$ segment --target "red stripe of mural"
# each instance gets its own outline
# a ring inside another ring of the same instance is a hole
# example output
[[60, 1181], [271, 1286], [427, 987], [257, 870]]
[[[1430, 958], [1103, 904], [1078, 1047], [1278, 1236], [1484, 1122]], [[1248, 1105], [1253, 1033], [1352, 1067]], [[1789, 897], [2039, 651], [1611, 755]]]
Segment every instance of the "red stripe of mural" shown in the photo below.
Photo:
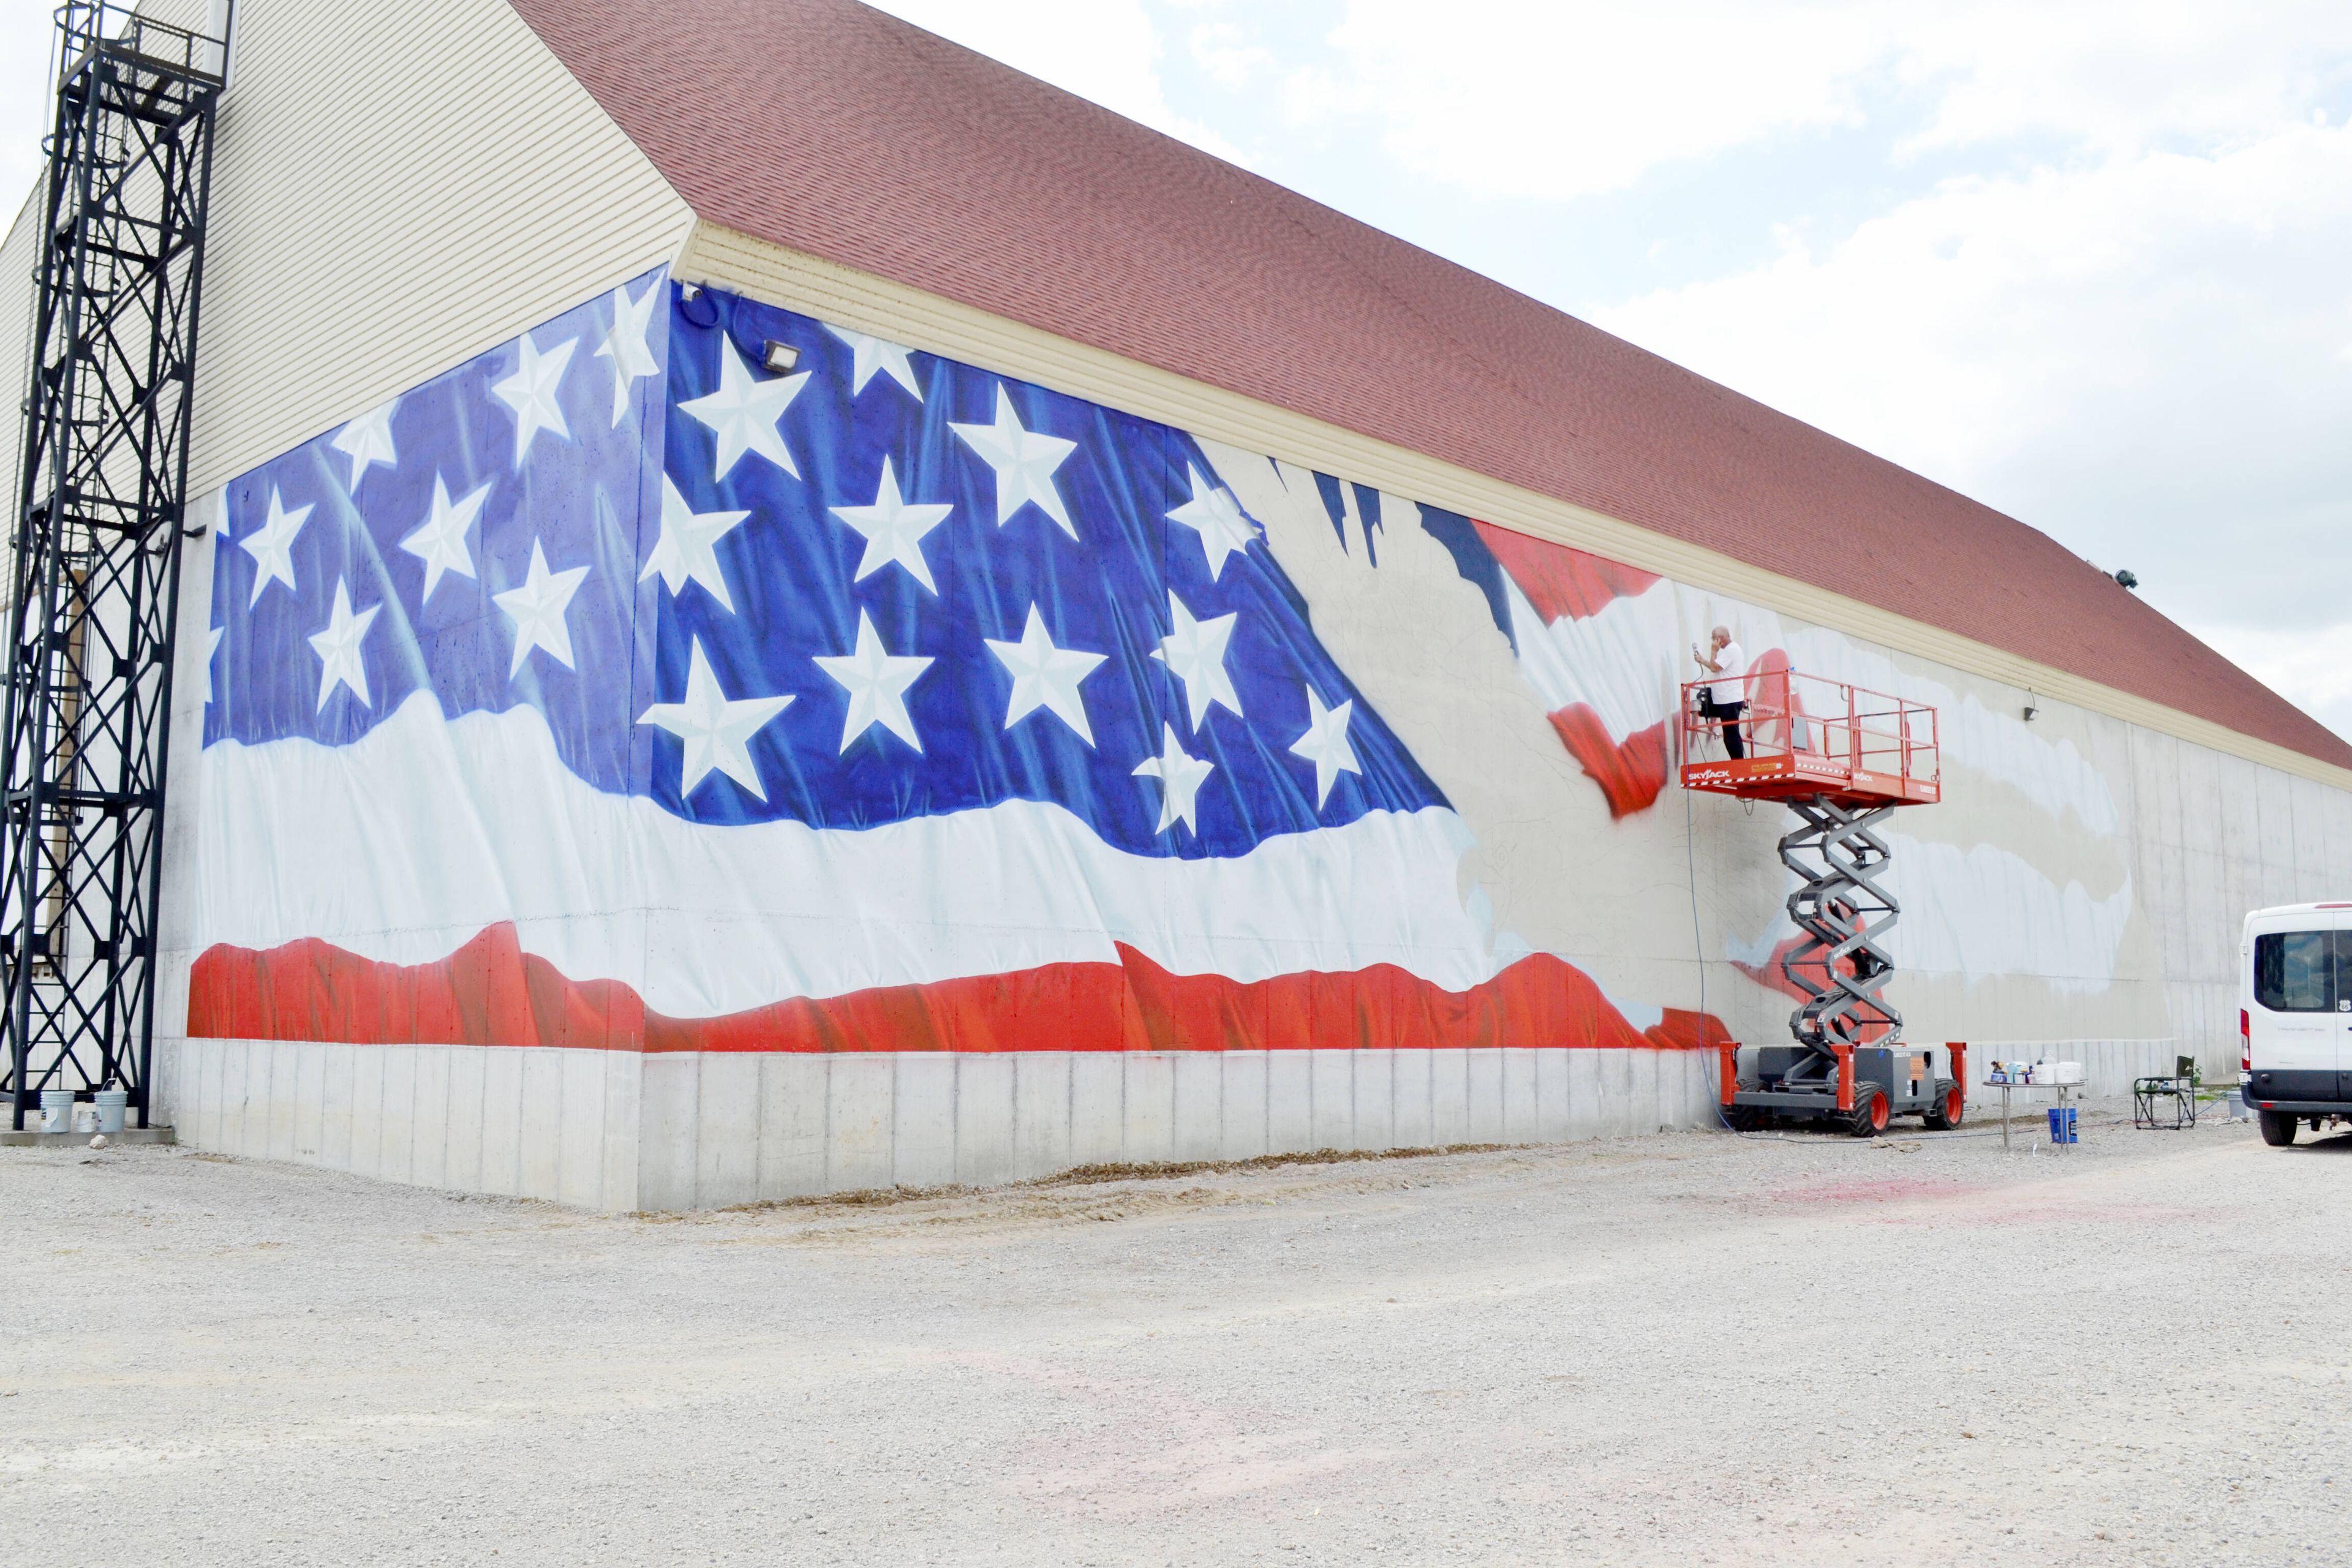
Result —
[[1639, 595], [1661, 579], [1657, 575], [1570, 547], [1538, 539], [1474, 520], [1473, 526], [1499, 563], [1547, 622], [1591, 616], [1616, 598]]
[[370, 961], [311, 938], [264, 952], [219, 945], [194, 963], [187, 1032], [194, 1037], [403, 1044], [521, 1045], [648, 1051], [1080, 1050], [1534, 1047], [1702, 1047], [1727, 1037], [1716, 1019], [1674, 1009], [1648, 1031], [1633, 1029], [1583, 973], [1549, 955], [1532, 955], [1468, 992], [1448, 992], [1390, 965], [1340, 973], [1305, 973], [1245, 984], [1213, 975], [1177, 975], [1121, 944], [1119, 962], [1057, 963], [1013, 973], [867, 990], [826, 999], [797, 999], [714, 1018], [676, 1019], [650, 1011], [628, 986], [607, 981], [573, 982], [519, 946], [512, 925], [493, 926], [445, 960], [409, 966]]
[[1646, 729], [1628, 735], [1622, 742], [1612, 742], [1598, 712], [1588, 704], [1578, 702], [1548, 716], [1566, 747], [1605, 794], [1613, 819], [1650, 807], [1664, 787], [1668, 773], [1668, 721], [1662, 720]]

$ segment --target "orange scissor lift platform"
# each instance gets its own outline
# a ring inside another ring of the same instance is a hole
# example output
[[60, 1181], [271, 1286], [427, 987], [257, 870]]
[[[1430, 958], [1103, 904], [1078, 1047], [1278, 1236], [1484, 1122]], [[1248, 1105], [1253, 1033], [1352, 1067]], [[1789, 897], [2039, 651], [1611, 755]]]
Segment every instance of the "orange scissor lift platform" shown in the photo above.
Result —
[[1940, 755], [1937, 710], [1925, 704], [1798, 672], [1783, 670], [1751, 673], [1742, 678], [1743, 710], [1738, 722], [1745, 757], [1731, 758], [1726, 734], [1731, 721], [1708, 714], [1699, 699], [1718, 681], [1692, 681], [1682, 687], [1681, 780], [1685, 787], [1757, 800], [1827, 796], [1850, 808], [1930, 804], [1941, 800]]
[[1719, 680], [1692, 681], [1682, 687], [1680, 777], [1686, 789], [1784, 804], [1799, 821], [1780, 841], [1780, 859], [1801, 883], [1786, 904], [1801, 938], [1780, 958], [1780, 972], [1803, 1000], [1790, 1019], [1794, 1045], [1755, 1047], [1743, 1072], [1738, 1046], [1722, 1047], [1721, 1092], [1726, 1117], [1736, 1129], [1758, 1128], [1780, 1120], [1824, 1121], [1864, 1137], [1883, 1131], [1895, 1115], [1918, 1114], [1930, 1128], [1958, 1126], [1965, 1111], [1964, 1047], [1946, 1047], [1945, 1072], [1937, 1073], [1932, 1052], [1903, 1046], [1901, 1016], [1882, 994], [1895, 964], [1883, 944], [1899, 919], [1899, 906], [1884, 879], [1892, 850], [1879, 830], [1890, 811], [1941, 800], [1937, 713], [1928, 705], [1789, 669], [1749, 672], [1738, 680], [1743, 700], [1735, 718], [1709, 699]]

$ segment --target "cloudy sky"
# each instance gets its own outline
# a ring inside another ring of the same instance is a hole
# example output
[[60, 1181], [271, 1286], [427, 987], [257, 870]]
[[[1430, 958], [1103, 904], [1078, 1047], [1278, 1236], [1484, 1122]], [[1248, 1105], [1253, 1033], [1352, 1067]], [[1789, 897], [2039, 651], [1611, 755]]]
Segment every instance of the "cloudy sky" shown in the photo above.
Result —
[[[2130, 567], [2149, 600], [2345, 733], [2352, 736], [2352, 4], [2117, 0], [1781, 5], [1766, 0], [887, 0], [884, 7], [1487, 274], [2020, 517], [2107, 568]], [[0, 178], [26, 189], [36, 163], [49, 0], [0, 1]]]
[[1204, 148], [1528, 293], [2023, 519], [2107, 568], [2130, 567], [2150, 601], [2349, 736], [2352, 721], [2352, 5], [2126, 2], [1778, 5], [1760, 0], [1588, 4], [1547, 0], [1286, 0], [1281, 6], [1197, 0], [886, 0], [884, 8]]

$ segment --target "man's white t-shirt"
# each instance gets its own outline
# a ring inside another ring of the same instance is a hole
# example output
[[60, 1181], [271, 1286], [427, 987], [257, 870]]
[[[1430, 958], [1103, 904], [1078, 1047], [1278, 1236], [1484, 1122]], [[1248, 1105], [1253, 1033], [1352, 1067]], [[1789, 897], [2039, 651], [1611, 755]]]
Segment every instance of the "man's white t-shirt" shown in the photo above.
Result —
[[1712, 698], [1719, 707], [1745, 701], [1746, 698], [1745, 676], [1747, 664], [1743, 649], [1735, 640], [1726, 644], [1715, 658], [1721, 675], [1711, 683]]

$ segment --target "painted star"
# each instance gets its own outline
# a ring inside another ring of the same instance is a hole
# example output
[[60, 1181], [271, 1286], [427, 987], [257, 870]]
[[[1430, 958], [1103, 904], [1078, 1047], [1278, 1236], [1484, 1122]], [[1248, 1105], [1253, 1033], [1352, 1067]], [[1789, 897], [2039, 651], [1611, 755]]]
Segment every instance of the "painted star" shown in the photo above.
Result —
[[350, 459], [350, 477], [346, 490], [354, 493], [369, 468], [378, 464], [397, 468], [397, 452], [390, 423], [399, 400], [396, 396], [361, 416], [341, 428], [330, 443]]
[[1013, 679], [1004, 727], [1007, 731], [1030, 713], [1045, 709], [1061, 720], [1090, 746], [1095, 744], [1078, 688], [1083, 679], [1106, 660], [1108, 655], [1055, 647], [1035, 604], [1031, 605], [1024, 634], [1019, 641], [983, 639]]
[[1201, 785], [1214, 769], [1213, 763], [1190, 756], [1182, 749], [1172, 726], [1163, 723], [1163, 748], [1160, 756], [1148, 758], [1132, 770], [1135, 777], [1156, 777], [1163, 785], [1160, 816], [1154, 833], [1164, 832], [1180, 820], [1197, 834], [1196, 798]]
[[668, 730], [683, 742], [680, 797], [689, 795], [713, 770], [723, 773], [758, 799], [765, 800], [763, 786], [748, 750], [748, 740], [794, 700], [793, 694], [728, 700], [710, 666], [699, 638], [692, 643], [687, 691], [683, 702], [652, 704], [636, 722]]
[[719, 391], [678, 404], [679, 409], [711, 429], [717, 440], [714, 479], [723, 479], [745, 453], [757, 453], [795, 478], [801, 476], [779, 427], [781, 419], [813, 374], [806, 372], [769, 381], [759, 380], [729, 337], [721, 334], [719, 357], [720, 384]]
[[659, 368], [648, 342], [648, 331], [653, 310], [662, 295], [663, 279], [656, 277], [648, 283], [638, 299], [631, 300], [625, 287], [615, 289], [612, 298], [613, 322], [593, 356], [612, 360], [614, 374], [613, 423], [616, 427], [627, 413], [634, 381], [658, 374]]
[[833, 514], [864, 537], [866, 544], [854, 578], [859, 582], [894, 561], [904, 568], [935, 595], [937, 589], [919, 542], [946, 519], [953, 510], [950, 504], [909, 504], [904, 500], [889, 458], [885, 457], [877, 500], [871, 506], [831, 507]]
[[861, 394], [877, 372], [885, 373], [920, 403], [923, 395], [909, 363], [910, 350], [882, 339], [829, 324], [824, 329], [852, 349], [854, 357], [852, 397]]
[[1306, 689], [1310, 718], [1307, 731], [1288, 748], [1293, 753], [1312, 763], [1316, 768], [1318, 811], [1326, 802], [1330, 789], [1340, 773], [1362, 773], [1347, 734], [1352, 710], [1352, 698], [1327, 710], [1311, 686]]
[[866, 612], [861, 609], [855, 649], [847, 656], [818, 656], [814, 660], [849, 696], [840, 749], [845, 753], [853, 741], [878, 723], [920, 752], [923, 748], [903, 699], [908, 689], [935, 661], [928, 656], [888, 656]]
[[215, 659], [225, 636], [226, 627], [213, 627], [208, 630], [207, 650], [203, 666], [203, 689], [200, 707], [209, 707], [214, 700], [215, 690], [213, 669]]
[[361, 647], [382, 606], [374, 605], [355, 615], [350, 602], [345, 579], [338, 578], [328, 628], [308, 638], [322, 663], [317, 706], [321, 712], [337, 685], [347, 686], [364, 706], [373, 706]]
[[995, 418], [993, 424], [950, 423], [950, 429], [995, 471], [998, 526], [1003, 527], [1024, 504], [1034, 503], [1075, 540], [1078, 533], [1052, 476], [1077, 447], [1075, 441], [1031, 432], [1021, 425], [1002, 383], [996, 389]]
[[428, 603], [444, 574], [452, 573], [477, 580], [476, 566], [466, 536], [477, 520], [491, 486], [486, 483], [452, 503], [443, 477], [436, 472], [434, 496], [426, 522], [399, 542], [399, 548], [424, 561], [425, 585], [420, 604]]
[[1172, 629], [1150, 656], [1163, 662], [1184, 685], [1190, 716], [1190, 727], [1197, 733], [1213, 704], [1221, 703], [1239, 716], [1244, 710], [1224, 660], [1237, 618], [1236, 613], [1199, 622], [1185, 605], [1171, 592], [1169, 595]]
[[1187, 464], [1192, 499], [1166, 514], [1169, 520], [1197, 531], [1213, 581], [1218, 579], [1226, 558], [1243, 551], [1257, 537], [1255, 529], [1229, 490], [1206, 481], [1197, 468]]
[[700, 583], [722, 608], [732, 614], [734, 607], [714, 548], [717, 542], [751, 515], [748, 510], [695, 513], [671, 480], [664, 476], [660, 534], [639, 575], [639, 582], [658, 574], [673, 596], [681, 594], [688, 582]]
[[541, 353], [526, 332], [520, 340], [520, 358], [516, 373], [492, 385], [493, 394], [511, 409], [516, 419], [515, 467], [519, 469], [536, 434], [545, 429], [568, 441], [572, 437], [559, 398], [562, 379], [579, 341], [569, 339], [556, 349]]
[[540, 541], [535, 538], [524, 585], [492, 595], [496, 604], [515, 624], [515, 638], [509, 670], [510, 680], [520, 672], [533, 647], [544, 649], [555, 660], [567, 668], [575, 668], [566, 616], [569, 604], [591, 569], [585, 565], [551, 574]]
[[254, 606], [270, 582], [281, 582], [291, 591], [299, 593], [290, 557], [290, 550], [314, 507], [309, 503], [287, 511], [278, 489], [272, 487], [267, 518], [261, 527], [236, 542], [256, 560], [257, 571], [247, 607]]

